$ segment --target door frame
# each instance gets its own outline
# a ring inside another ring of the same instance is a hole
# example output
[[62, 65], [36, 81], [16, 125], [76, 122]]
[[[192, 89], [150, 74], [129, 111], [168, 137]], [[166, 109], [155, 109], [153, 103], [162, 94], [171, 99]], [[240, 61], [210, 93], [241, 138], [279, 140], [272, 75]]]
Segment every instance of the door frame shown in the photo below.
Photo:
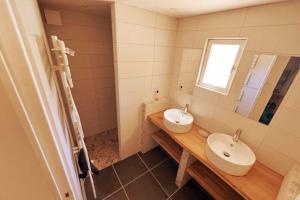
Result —
[[[41, 77], [37, 77], [37, 71], [38, 67], [35, 61], [29, 41], [30, 39], [18, 14], [17, 6], [14, 0], [4, 0], [0, 2], [0, 16], [1, 20], [0, 27], [0, 49], [2, 64], [0, 64], [0, 78], [9, 96], [14, 108], [30, 142], [37, 158], [46, 176], [50, 187], [56, 192], [60, 199], [75, 199], [82, 200], [83, 196], [74, 162], [70, 156], [73, 152], [67, 145], [65, 129], [66, 124], [60, 121], [58, 114], [53, 107], [53, 98], [49, 94], [50, 85], [44, 85]], [[55, 102], [57, 107], [58, 102]]]

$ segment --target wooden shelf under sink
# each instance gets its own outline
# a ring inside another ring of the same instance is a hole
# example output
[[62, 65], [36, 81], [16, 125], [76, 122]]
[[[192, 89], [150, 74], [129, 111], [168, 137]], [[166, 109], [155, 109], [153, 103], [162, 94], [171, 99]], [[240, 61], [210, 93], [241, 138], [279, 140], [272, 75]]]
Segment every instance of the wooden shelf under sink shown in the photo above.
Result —
[[168, 153], [171, 157], [179, 163], [180, 161], [181, 156], [182, 152], [183, 149], [173, 140], [172, 139], [168, 134], [160, 130], [152, 134], [152, 138]]
[[[257, 161], [249, 172], [244, 176], [234, 176], [227, 174], [219, 169], [210, 162], [205, 154], [206, 138], [201, 137], [198, 131], [203, 129], [202, 128], [194, 124], [192, 128], [189, 132], [185, 133], [178, 134], [171, 131], [166, 128], [163, 123], [163, 112], [157, 112], [159, 113], [154, 113], [148, 116], [148, 119], [161, 130], [160, 134], [156, 133], [154, 135], [159, 135], [163, 134], [169, 136], [167, 144], [162, 141], [158, 142], [172, 157], [174, 156], [175, 160], [180, 160], [179, 153], [175, 153], [174, 148], [174, 142], [190, 154], [209, 170], [217, 177], [238, 193], [241, 196], [245, 199], [250, 200], [275, 200], [284, 176], [277, 173], [263, 164]], [[191, 175], [195, 176], [195, 180], [198, 176], [198, 181], [201, 185], [201, 174], [199, 174], [199, 166], [191, 165], [194, 167], [189, 169]], [[159, 139], [163, 140], [165, 137], [160, 137]], [[169, 152], [173, 151], [173, 155]], [[173, 139], [173, 142], [169, 141]], [[176, 151], [180, 153], [180, 150]], [[177, 146], [176, 149], [179, 149]]]
[[198, 161], [193, 164], [187, 169], [188, 174], [196, 180], [213, 198], [217, 200], [243, 200], [244, 198], [242, 197], [234, 190], [229, 186], [220, 178], [204, 165], [200, 162]]

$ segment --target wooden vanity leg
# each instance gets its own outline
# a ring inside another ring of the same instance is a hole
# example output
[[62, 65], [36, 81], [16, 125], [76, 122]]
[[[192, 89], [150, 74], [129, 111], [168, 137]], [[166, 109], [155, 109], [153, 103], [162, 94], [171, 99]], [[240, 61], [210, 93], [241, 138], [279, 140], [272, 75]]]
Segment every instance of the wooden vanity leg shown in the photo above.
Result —
[[181, 156], [179, 166], [177, 173], [176, 181], [176, 185], [179, 187], [181, 187], [187, 183], [191, 178], [189, 174], [187, 172], [187, 168], [197, 160], [184, 149]]

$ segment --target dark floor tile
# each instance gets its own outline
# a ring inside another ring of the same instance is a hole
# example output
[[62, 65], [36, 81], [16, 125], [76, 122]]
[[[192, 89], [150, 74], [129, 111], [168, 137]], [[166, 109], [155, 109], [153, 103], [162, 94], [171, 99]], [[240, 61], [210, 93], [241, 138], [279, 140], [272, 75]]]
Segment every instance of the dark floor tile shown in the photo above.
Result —
[[170, 198], [173, 200], [212, 200], [212, 198], [198, 185], [195, 181], [191, 180]]
[[147, 170], [145, 166], [140, 159], [137, 154], [136, 154], [132, 156], [115, 164], [114, 165], [118, 175], [123, 185], [127, 184], [128, 183], [138, 176], [145, 172]]
[[168, 194], [170, 195], [178, 188], [176, 184], [175, 184], [178, 167], [177, 163], [176, 163], [172, 160], [167, 160], [153, 169], [152, 168], [152, 172], [154, 175], [158, 180]]
[[110, 196], [104, 200], [127, 200], [127, 198], [123, 189], [120, 190], [112, 195], [113, 196]]
[[139, 154], [148, 167], [151, 168], [155, 165], [164, 160], [168, 158], [168, 155], [159, 147], [157, 147], [145, 153], [139, 153]]
[[125, 190], [130, 200], [162, 200], [167, 198], [167, 196], [163, 191], [159, 185], [150, 173], [149, 172], [144, 175], [136, 180], [125, 187]]
[[[95, 187], [96, 187], [97, 199], [102, 199], [120, 188], [121, 188], [121, 186], [115, 173], [112, 167], [113, 166], [100, 170], [99, 175], [95, 175], [93, 176]], [[92, 189], [88, 178], [87, 178], [85, 183], [85, 187], [86, 191], [87, 199], [90, 200], [94, 199]]]

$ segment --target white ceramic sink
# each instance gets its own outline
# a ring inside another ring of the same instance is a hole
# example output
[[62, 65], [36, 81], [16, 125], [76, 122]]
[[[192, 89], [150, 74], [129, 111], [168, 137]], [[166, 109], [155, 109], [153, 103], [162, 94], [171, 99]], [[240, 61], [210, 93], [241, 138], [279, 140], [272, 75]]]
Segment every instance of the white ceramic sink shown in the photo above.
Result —
[[256, 157], [252, 150], [244, 143], [240, 140], [237, 142], [233, 142], [232, 136], [226, 134], [218, 133], [213, 133], [208, 137], [205, 151], [208, 158], [213, 164], [221, 170], [229, 174], [237, 176], [242, 176], [248, 173], [248, 172], [254, 164], [256, 160]]
[[164, 112], [164, 124], [167, 129], [176, 133], [183, 133], [187, 132], [192, 128], [193, 122], [193, 116], [189, 113], [185, 113], [183, 110], [179, 109], [169, 109]]

